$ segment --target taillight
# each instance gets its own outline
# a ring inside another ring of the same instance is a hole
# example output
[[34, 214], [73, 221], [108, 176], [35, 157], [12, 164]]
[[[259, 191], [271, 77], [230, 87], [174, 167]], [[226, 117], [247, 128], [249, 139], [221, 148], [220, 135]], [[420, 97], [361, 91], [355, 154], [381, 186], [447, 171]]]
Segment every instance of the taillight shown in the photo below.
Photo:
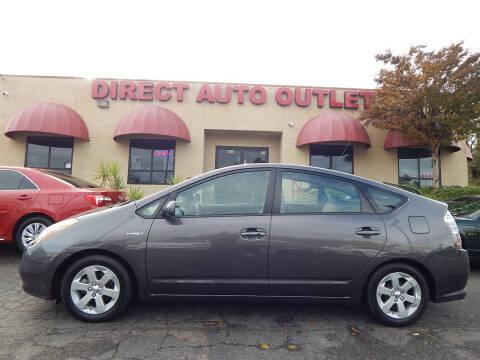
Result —
[[107, 204], [112, 202], [112, 200], [110, 197], [102, 195], [98, 195], [90, 194], [89, 195], [85, 195], [86, 200], [92, 205], [101, 207], [107, 205]]
[[447, 209], [447, 211], [444, 217], [444, 221], [449, 229], [456, 242], [457, 248], [460, 249], [462, 248], [461, 236], [460, 235], [459, 230], [455, 221], [453, 217], [449, 211]]

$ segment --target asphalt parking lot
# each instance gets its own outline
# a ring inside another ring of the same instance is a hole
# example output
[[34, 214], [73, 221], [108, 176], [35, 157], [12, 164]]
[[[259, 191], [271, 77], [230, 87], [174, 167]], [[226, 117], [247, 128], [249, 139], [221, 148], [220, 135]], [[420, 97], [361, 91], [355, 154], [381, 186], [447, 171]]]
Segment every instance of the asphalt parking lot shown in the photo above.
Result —
[[20, 256], [12, 247], [1, 246], [0, 254], [0, 360], [15, 359], [240, 359], [403, 359], [480, 359], [480, 266], [472, 267], [465, 301], [430, 305], [424, 317], [410, 328], [388, 328], [373, 322], [363, 309], [298, 303], [166, 302], [151, 304], [135, 304], [120, 318], [109, 323], [97, 324], [82, 323], [71, 317], [63, 305], [28, 296], [22, 291], [18, 268]]

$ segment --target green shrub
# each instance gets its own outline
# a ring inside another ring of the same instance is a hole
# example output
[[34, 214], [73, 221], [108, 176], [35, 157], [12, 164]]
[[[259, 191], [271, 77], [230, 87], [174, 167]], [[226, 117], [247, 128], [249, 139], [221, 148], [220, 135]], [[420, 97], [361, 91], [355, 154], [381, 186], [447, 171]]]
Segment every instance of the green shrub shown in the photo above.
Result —
[[468, 186], [464, 187], [460, 186], [445, 186], [438, 189], [431, 187], [426, 187], [418, 188], [423, 196], [437, 200], [441, 201], [445, 201], [451, 199], [463, 196], [472, 195], [480, 195], [480, 186]]
[[185, 180], [181, 175], [174, 175], [168, 179], [167, 182], [168, 185], [174, 185], [179, 183]]

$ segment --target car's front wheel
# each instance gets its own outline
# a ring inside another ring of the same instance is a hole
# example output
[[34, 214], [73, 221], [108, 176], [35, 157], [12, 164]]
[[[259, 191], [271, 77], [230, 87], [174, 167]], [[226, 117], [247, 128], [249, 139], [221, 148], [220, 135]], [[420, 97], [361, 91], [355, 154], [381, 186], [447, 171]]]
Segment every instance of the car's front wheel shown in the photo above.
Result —
[[64, 276], [62, 283], [62, 296], [70, 312], [76, 317], [81, 320], [91, 322], [99, 322], [106, 321], [121, 314], [125, 310], [129, 303], [131, 298], [132, 289], [130, 277], [124, 266], [117, 261], [109, 257], [101, 255], [92, 255], [78, 260], [69, 267]]
[[368, 283], [366, 293], [368, 306], [371, 313], [376, 319], [385, 324], [391, 326], [405, 326], [413, 323], [421, 317], [426, 309], [429, 299], [429, 290], [428, 285], [422, 273], [410, 265], [398, 263], [399, 264], [389, 264], [377, 270], [371, 277]]

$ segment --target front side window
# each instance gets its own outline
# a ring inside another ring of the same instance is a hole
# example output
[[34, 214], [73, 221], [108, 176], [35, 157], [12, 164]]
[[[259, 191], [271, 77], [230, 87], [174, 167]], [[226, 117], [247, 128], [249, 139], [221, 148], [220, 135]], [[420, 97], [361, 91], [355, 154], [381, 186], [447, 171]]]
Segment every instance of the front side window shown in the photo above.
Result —
[[314, 144], [310, 146], [310, 165], [312, 166], [335, 170], [347, 173], [353, 174], [353, 146], [331, 145], [320, 145]]
[[430, 153], [427, 149], [406, 148], [404, 149], [398, 149], [399, 179], [399, 184], [413, 184], [419, 186], [433, 186], [433, 172], [432, 159]]
[[170, 141], [148, 140], [132, 139], [130, 142], [130, 150], [128, 184], [167, 184], [169, 179], [173, 176], [174, 172], [175, 146], [175, 141]]
[[220, 215], [257, 214], [262, 214], [264, 210], [271, 171], [267, 170], [263, 171], [252, 171], [236, 173], [219, 177], [189, 188], [178, 193], [176, 200], [176, 209], [175, 214], [178, 216], [197, 216]]
[[220, 168], [228, 166], [237, 165], [247, 163], [267, 163], [269, 160], [269, 155], [268, 148], [246, 147], [238, 147], [216, 146], [216, 168]]
[[0, 190], [32, 190], [37, 188], [31, 181], [22, 174], [16, 171], [8, 170], [0, 170]]
[[68, 174], [71, 174], [72, 168], [72, 162], [73, 146], [74, 142], [73, 138], [61, 137], [47, 137], [33, 136], [31, 137], [27, 137], [27, 146], [25, 163], [25, 167], [49, 169]]
[[280, 213], [354, 213], [361, 212], [361, 200], [360, 195], [354, 185], [350, 182], [318, 175], [305, 173], [291, 172], [282, 172]]

